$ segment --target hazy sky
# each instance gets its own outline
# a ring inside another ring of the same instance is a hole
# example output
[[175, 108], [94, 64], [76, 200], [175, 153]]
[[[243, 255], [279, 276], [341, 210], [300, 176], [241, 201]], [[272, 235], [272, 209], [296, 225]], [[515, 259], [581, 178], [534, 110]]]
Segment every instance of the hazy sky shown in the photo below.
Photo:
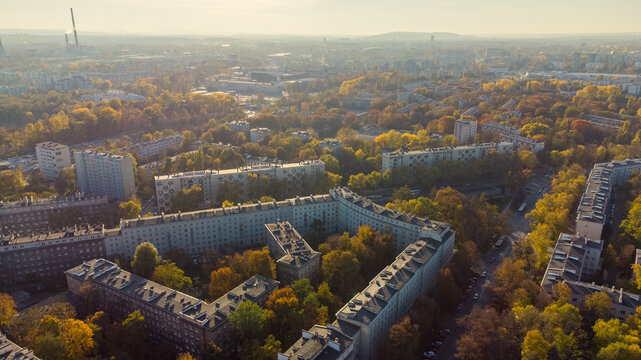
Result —
[[49, 29], [65, 31], [71, 28], [69, 7], [74, 7], [78, 30], [117, 33], [178, 34], [201, 34], [205, 35], [242, 33], [295, 34], [373, 34], [396, 31], [454, 32], [464, 34], [511, 33], [566, 33], [641, 32], [641, 0], [81, 0], [64, 1], [58, 0], [0, 0], [0, 29]]

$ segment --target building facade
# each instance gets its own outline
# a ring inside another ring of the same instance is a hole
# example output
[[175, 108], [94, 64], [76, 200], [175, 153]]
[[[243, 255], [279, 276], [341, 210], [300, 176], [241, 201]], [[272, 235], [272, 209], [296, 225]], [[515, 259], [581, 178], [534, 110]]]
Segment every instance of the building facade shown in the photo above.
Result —
[[312, 279], [316, 278], [320, 267], [320, 262], [321, 254], [313, 250], [296, 230], [289, 222], [285, 221], [265, 224], [267, 235], [267, 243], [271, 254], [276, 260], [277, 278], [283, 283], [290, 284], [303, 278]]
[[515, 148], [520, 148], [528, 150], [536, 154], [544, 150], [545, 146], [545, 143], [536, 141], [536, 140], [518, 135], [509, 135], [503, 134], [500, 138], [500, 142], [509, 142], [513, 144]]
[[475, 120], [467, 119], [460, 119], [455, 121], [454, 135], [459, 141], [459, 143], [463, 145], [476, 143], [477, 123]]
[[43, 176], [50, 181], [54, 181], [57, 179], [60, 172], [63, 168], [71, 166], [71, 154], [68, 146], [48, 141], [50, 142], [36, 143], [36, 155], [38, 163], [38, 166]]
[[166, 151], [170, 148], [177, 148], [181, 146], [183, 139], [183, 134], [177, 134], [170, 136], [164, 137], [154, 140], [133, 145], [125, 149], [126, 151], [133, 152], [138, 155], [138, 160], [146, 160], [157, 157], [161, 152]]
[[270, 136], [272, 131], [267, 128], [255, 128], [250, 130], [250, 142], [255, 143], [256, 143]]
[[437, 162], [445, 160], [467, 162], [474, 158], [479, 158], [487, 156], [493, 153], [508, 153], [513, 151], [513, 143], [502, 142], [500, 143], [487, 143], [454, 147], [430, 148], [421, 150], [407, 151], [400, 149], [393, 152], [387, 152], [382, 154], [382, 172], [392, 169], [404, 167], [411, 168], [418, 166], [425, 166], [429, 167], [434, 166]]
[[107, 234], [103, 227], [97, 228], [74, 229], [62, 232], [20, 237], [12, 236], [6, 236], [0, 239], [0, 266], [5, 284], [18, 284], [51, 279], [59, 277], [65, 270], [83, 261], [103, 256], [105, 252], [105, 244], [104, 239]]
[[226, 125], [231, 129], [235, 131], [244, 133], [245, 134], [249, 134], [250, 130], [250, 126], [249, 122], [241, 120], [237, 120], [239, 121], [234, 121], [226, 123], [224, 124]]
[[219, 187], [223, 182], [239, 184], [242, 190], [246, 193], [248, 186], [250, 174], [264, 176], [291, 184], [298, 184], [304, 181], [315, 181], [325, 172], [325, 164], [320, 160], [283, 164], [273, 164], [246, 166], [237, 169], [219, 170], [205, 170], [186, 173], [179, 173], [155, 177], [156, 192], [159, 211], [170, 212], [172, 197], [182, 189], [188, 189], [194, 185], [199, 185], [203, 189], [204, 206], [211, 207], [219, 201], [218, 194]]
[[77, 295], [84, 284], [92, 284], [96, 289], [96, 298], [105, 308], [110, 310], [112, 316], [122, 319], [135, 310], [139, 310], [145, 318], [145, 325], [153, 342], [166, 346], [176, 353], [187, 352], [199, 356], [211, 341], [224, 347], [231, 339], [231, 329], [228, 320], [230, 314], [235, 311], [242, 302], [249, 301], [262, 305], [273, 291], [278, 288], [278, 281], [257, 275], [249, 279], [220, 298], [209, 304], [201, 300], [130, 273], [121, 269], [115, 264], [103, 259], [92, 259], [65, 271], [69, 291]]
[[576, 224], [575, 230], [577, 235], [583, 236], [592, 239], [600, 239], [605, 224], [612, 211], [610, 199], [612, 195], [613, 190], [622, 185], [636, 173], [641, 171], [641, 159], [628, 159], [624, 161], [614, 161], [607, 163], [603, 163], [595, 164], [588, 177], [585, 190], [582, 196], [577, 209]]
[[126, 201], [136, 192], [133, 164], [133, 160], [130, 156], [126, 156], [90, 150], [83, 151], [74, 151], [74, 156], [79, 190], [85, 193], [97, 195], [106, 195], [109, 200], [115, 200]]
[[482, 131], [500, 135], [520, 135], [520, 130], [512, 126], [504, 125], [494, 122], [489, 122], [485, 123], [482, 123], [481, 126]]
[[74, 195], [40, 199], [26, 198], [20, 201], [0, 203], [0, 234], [27, 234], [58, 230], [63, 227], [78, 224], [96, 224], [104, 222], [104, 215], [107, 209], [108, 201], [106, 196], [92, 196], [78, 193]]

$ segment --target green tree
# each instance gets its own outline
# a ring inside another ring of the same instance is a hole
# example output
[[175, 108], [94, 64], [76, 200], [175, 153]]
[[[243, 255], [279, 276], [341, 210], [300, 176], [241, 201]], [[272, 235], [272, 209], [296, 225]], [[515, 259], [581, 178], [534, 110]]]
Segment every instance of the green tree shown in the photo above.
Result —
[[142, 242], [136, 249], [132, 263], [133, 272], [142, 277], [149, 279], [152, 275], [157, 265], [160, 263], [161, 259], [156, 248], [152, 244], [148, 242]]
[[165, 260], [161, 264], [156, 267], [151, 277], [152, 280], [166, 286], [178, 291], [184, 292], [193, 285], [191, 278], [184, 276], [184, 271], [177, 267], [175, 263]]
[[238, 307], [238, 309], [230, 314], [229, 319], [232, 328], [234, 332], [240, 339], [241, 343], [250, 340], [254, 340], [258, 338], [267, 319], [267, 315], [263, 309], [258, 305], [250, 301], [244, 301]]
[[172, 212], [176, 212], [180, 211], [183, 212], [197, 210], [201, 205], [204, 199], [204, 193], [201, 187], [197, 185], [193, 185], [188, 189], [182, 189], [174, 195], [173, 195], [171, 200], [172, 208]]
[[137, 218], [140, 213], [142, 209], [142, 205], [136, 197], [131, 200], [126, 202], [119, 202], [119, 215], [121, 219], [133, 219]]

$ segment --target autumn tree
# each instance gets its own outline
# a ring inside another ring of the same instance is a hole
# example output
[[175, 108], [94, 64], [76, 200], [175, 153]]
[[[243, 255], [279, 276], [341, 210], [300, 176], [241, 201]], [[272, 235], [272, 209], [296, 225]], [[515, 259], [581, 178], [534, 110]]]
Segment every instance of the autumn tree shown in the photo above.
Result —
[[133, 272], [142, 277], [149, 279], [152, 275], [157, 265], [160, 263], [161, 259], [156, 248], [151, 243], [147, 242], [142, 242], [136, 249], [132, 263]]
[[8, 294], [4, 293], [0, 293], [0, 326], [7, 326], [14, 318], [17, 314], [16, 308], [16, 304], [12, 296]]
[[151, 280], [178, 291], [184, 292], [193, 285], [191, 278], [184, 276], [184, 271], [177, 267], [175, 263], [166, 260], [159, 264], [152, 273]]
[[216, 299], [223, 295], [237, 286], [243, 281], [242, 276], [232, 271], [231, 267], [222, 267], [218, 269], [213, 271], [212, 271], [210, 275], [209, 294], [210, 299]]

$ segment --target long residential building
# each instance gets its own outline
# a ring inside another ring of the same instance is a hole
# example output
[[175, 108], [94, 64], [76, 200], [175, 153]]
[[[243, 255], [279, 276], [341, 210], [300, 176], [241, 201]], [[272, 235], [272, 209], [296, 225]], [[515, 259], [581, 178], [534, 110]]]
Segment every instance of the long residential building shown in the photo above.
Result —
[[389, 329], [405, 315], [418, 297], [425, 295], [434, 287], [437, 272], [449, 261], [452, 255], [453, 237], [447, 240], [439, 241], [433, 238], [422, 238], [411, 243], [397, 256], [394, 262], [385, 268], [371, 280], [364, 290], [357, 294], [336, 313], [336, 322], [325, 327], [315, 326], [308, 331], [303, 331], [301, 339], [283, 353], [279, 354], [278, 360], [315, 359], [319, 358], [336, 359], [373, 359], [379, 341], [388, 333]]
[[578, 205], [576, 219], [576, 234], [592, 239], [600, 239], [603, 228], [608, 218], [610, 210], [610, 200], [613, 189], [622, 185], [631, 178], [634, 173], [641, 171], [641, 159], [628, 159], [624, 161], [614, 161], [607, 163], [603, 163], [595, 164], [588, 177], [585, 190]]
[[65, 271], [68, 287], [72, 294], [79, 294], [81, 287], [86, 284], [92, 284], [96, 289], [96, 300], [111, 312], [112, 316], [121, 319], [138, 309], [145, 318], [145, 325], [153, 342], [169, 347], [175, 353], [189, 352], [199, 357], [211, 342], [224, 347], [232, 341], [231, 327], [228, 320], [230, 314], [237, 310], [241, 303], [248, 301], [263, 305], [272, 291], [278, 288], [278, 281], [257, 275], [251, 278], [211, 303], [207, 303], [201, 300], [151, 281], [121, 269], [115, 263], [102, 259], [92, 259]]
[[55, 181], [58, 177], [60, 172], [63, 168], [71, 166], [71, 154], [68, 146], [49, 141], [37, 144], [36, 145], [36, 155], [40, 171], [45, 178], [51, 181]]
[[570, 303], [580, 308], [587, 297], [597, 292], [604, 292], [610, 299], [612, 304], [610, 317], [624, 320], [630, 315], [636, 312], [636, 308], [641, 305], [641, 301], [639, 295], [623, 291], [624, 290], [588, 282], [598, 271], [599, 260], [604, 241], [588, 239], [575, 235], [561, 233], [559, 237], [541, 282], [541, 291], [545, 292], [550, 295], [554, 294], [553, 286], [558, 283], [565, 283], [571, 291]]
[[494, 152], [501, 153], [508, 153], [513, 151], [513, 143], [501, 142], [499, 143], [486, 143], [469, 145], [454, 147], [428, 148], [422, 150], [406, 151], [401, 149], [391, 152], [386, 152], [382, 154], [382, 171], [384, 172], [391, 169], [404, 167], [411, 168], [422, 165], [429, 167], [434, 166], [437, 162], [445, 160], [469, 162], [471, 159], [484, 157], [489, 155]]
[[66, 231], [28, 236], [5, 236], [0, 239], [0, 270], [3, 275], [4, 284], [18, 284], [37, 281], [58, 279], [65, 270], [84, 261], [105, 255], [105, 238], [108, 232], [102, 227], [96, 228], [72, 229]]
[[70, 196], [61, 196], [52, 198], [36, 199], [29, 197], [19, 201], [11, 202], [0, 202], [0, 234], [28, 234], [58, 230], [66, 226], [78, 224], [95, 224], [102, 223], [105, 212], [107, 208], [108, 201], [106, 196], [94, 196], [77, 193]]
[[481, 130], [485, 132], [502, 135], [520, 135], [520, 130], [514, 127], [508, 125], [504, 125], [494, 122], [487, 122], [481, 124]]
[[129, 156], [108, 153], [91, 150], [85, 150], [83, 151], [74, 151], [74, 157], [76, 168], [78, 187], [81, 192], [97, 195], [106, 195], [109, 200], [115, 200], [126, 201], [136, 192], [133, 164], [133, 159]]
[[282, 164], [270, 164], [251, 166], [246, 166], [235, 169], [221, 170], [206, 170], [159, 176], [155, 176], [156, 192], [159, 210], [163, 212], [170, 212], [172, 205], [172, 197], [182, 189], [187, 189], [196, 184], [203, 189], [204, 201], [203, 207], [212, 207], [218, 202], [226, 199], [218, 199], [218, 188], [223, 182], [240, 184], [242, 191], [247, 191], [249, 175], [267, 176], [272, 179], [285, 181], [291, 185], [298, 184], [308, 181], [314, 181], [325, 172], [325, 164], [319, 160]]
[[[38, 279], [54, 274], [63, 266], [77, 260], [86, 260], [87, 256], [102, 257], [117, 255], [131, 258], [141, 242], [151, 242], [162, 255], [174, 248], [181, 248], [192, 257], [196, 257], [209, 250], [259, 245], [265, 245], [265, 224], [286, 221], [300, 233], [304, 234], [320, 227], [324, 233], [329, 234], [347, 231], [356, 234], [360, 225], [369, 225], [378, 231], [392, 233], [395, 237], [397, 251], [401, 251], [418, 239], [432, 239], [441, 243], [444, 253], [453, 253], [454, 233], [447, 224], [398, 212], [376, 204], [367, 198], [358, 195], [346, 188], [331, 189], [329, 194], [291, 198], [286, 200], [242, 205], [183, 213], [167, 214], [142, 218], [121, 220], [119, 228], [94, 231], [87, 234], [80, 232], [23, 237], [8, 237], [0, 248], [0, 254], [7, 254], [7, 261], [0, 257], [0, 271], [23, 271], [16, 276], [18, 282], [28, 281], [26, 274], [34, 274]], [[28, 263], [28, 271], [20, 268]], [[90, 245], [83, 244], [90, 240]]]
[[526, 137], [518, 135], [509, 135], [503, 134], [500, 138], [500, 142], [509, 142], [513, 144], [515, 148], [520, 148], [528, 150], [536, 154], [544, 150], [545, 146], [545, 143], [537, 141], [533, 139]]
[[136, 144], [126, 148], [125, 150], [133, 152], [138, 155], [138, 160], [144, 161], [153, 158], [157, 157], [162, 151], [166, 151], [170, 148], [178, 148], [182, 144], [183, 138], [182, 134], [173, 135], [164, 137], [154, 140], [146, 142]]
[[0, 333], [0, 360], [39, 360], [39, 358], [34, 355], [33, 351], [27, 348], [24, 348], [12, 342], [7, 338], [5, 334]]

